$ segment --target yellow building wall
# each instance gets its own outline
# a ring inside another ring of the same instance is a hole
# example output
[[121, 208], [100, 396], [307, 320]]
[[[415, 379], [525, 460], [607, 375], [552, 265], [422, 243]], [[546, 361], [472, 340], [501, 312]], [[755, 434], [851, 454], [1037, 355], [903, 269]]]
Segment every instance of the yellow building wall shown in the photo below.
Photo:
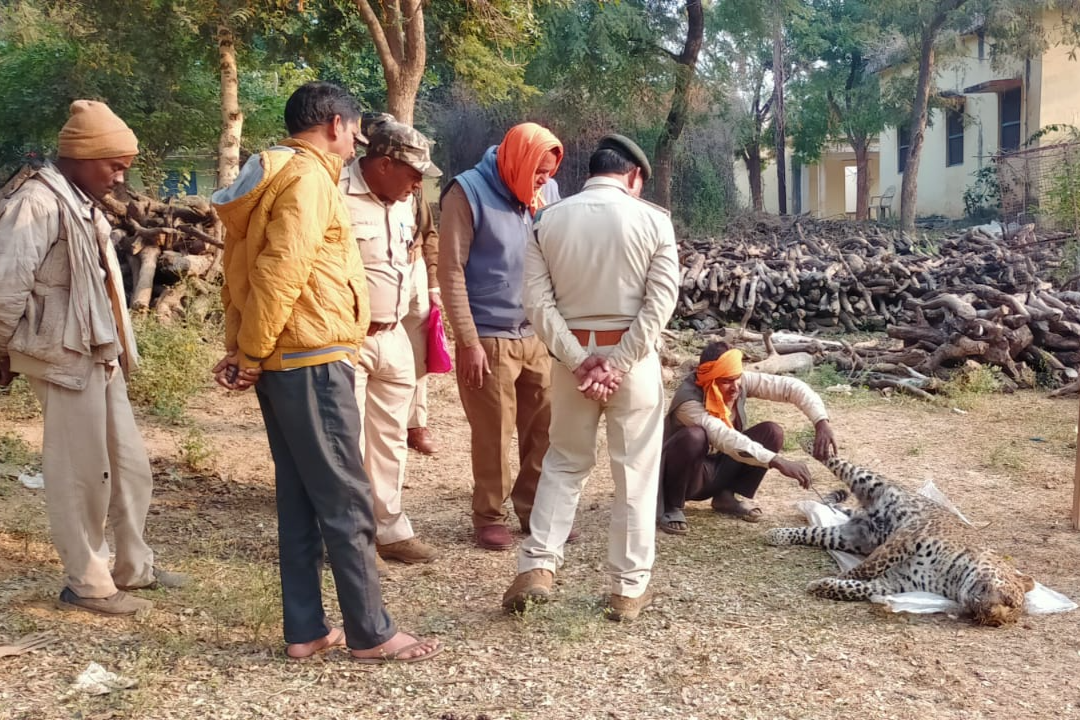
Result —
[[[809, 188], [804, 209], [816, 217], [845, 217], [846, 211], [845, 168], [856, 166], [854, 152], [833, 150], [824, 154], [820, 163], [803, 168], [809, 179]], [[880, 179], [880, 162], [876, 152], [872, 152], [868, 162], [870, 177], [870, 196], [878, 195], [881, 191]]]
[[[963, 192], [974, 180], [974, 173], [998, 152], [1000, 140], [998, 95], [993, 92], [965, 95], [964, 163], [946, 167], [946, 125], [944, 112], [933, 112], [925, 134], [918, 177], [917, 216], [940, 215], [950, 218], [959, 218], [964, 215]], [[1024, 62], [1012, 62], [999, 71], [991, 67], [989, 38], [984, 44], [981, 60], [977, 35], [964, 37], [964, 48], [960, 57], [945, 61], [938, 69], [937, 90], [962, 94], [964, 89], [990, 80], [1024, 77]], [[881, 187], [896, 186], [895, 212], [899, 211], [903, 176], [898, 170], [898, 149], [896, 128], [888, 128], [880, 135]], [[1029, 119], [1021, 129], [1021, 137], [1026, 139], [1031, 133]]]
[[[765, 212], [775, 214], [779, 213], [777, 173], [777, 168], [773, 158], [768, 155], [767, 160], [763, 161], [762, 180], [763, 203]], [[736, 159], [733, 165], [733, 173], [740, 206], [749, 208], [752, 204], [749, 179], [745, 163], [740, 159]], [[792, 196], [794, 185], [791, 163], [791, 154], [789, 150], [786, 160], [786, 177], [788, 201], [788, 212], [792, 210]]]
[[1051, 125], [1070, 125], [1080, 127], [1080, 93], [1078, 89], [1078, 74], [1080, 70], [1080, 61], [1070, 56], [1074, 48], [1062, 44], [1061, 18], [1048, 14], [1044, 19], [1048, 35], [1052, 38], [1052, 45], [1042, 57], [1032, 62], [1032, 89], [1029, 93], [1029, 102], [1033, 110], [1030, 116], [1032, 121], [1031, 133]]

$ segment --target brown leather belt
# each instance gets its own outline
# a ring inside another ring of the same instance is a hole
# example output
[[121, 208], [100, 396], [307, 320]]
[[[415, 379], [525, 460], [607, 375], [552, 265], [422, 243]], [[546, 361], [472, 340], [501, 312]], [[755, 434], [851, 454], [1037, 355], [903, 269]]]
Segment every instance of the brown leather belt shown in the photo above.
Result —
[[371, 321], [367, 330], [367, 336], [372, 336], [380, 332], [388, 330], [392, 330], [396, 328], [399, 322], [377, 322]]
[[571, 332], [583, 347], [588, 347], [591, 333], [595, 338], [595, 343], [597, 347], [613, 346], [618, 344], [623, 336], [627, 331], [626, 329], [616, 330], [593, 330], [571, 329]]

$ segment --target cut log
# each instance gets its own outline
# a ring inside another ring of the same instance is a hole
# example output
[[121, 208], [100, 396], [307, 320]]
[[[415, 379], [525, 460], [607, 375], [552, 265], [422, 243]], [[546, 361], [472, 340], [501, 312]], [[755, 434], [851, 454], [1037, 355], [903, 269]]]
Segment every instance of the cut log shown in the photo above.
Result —
[[134, 287], [131, 294], [130, 306], [132, 310], [144, 310], [149, 308], [153, 289], [153, 283], [157, 268], [157, 260], [161, 253], [160, 247], [153, 245], [149, 245], [142, 248], [140, 252], [134, 256], [137, 262], [137, 271], [134, 278]]

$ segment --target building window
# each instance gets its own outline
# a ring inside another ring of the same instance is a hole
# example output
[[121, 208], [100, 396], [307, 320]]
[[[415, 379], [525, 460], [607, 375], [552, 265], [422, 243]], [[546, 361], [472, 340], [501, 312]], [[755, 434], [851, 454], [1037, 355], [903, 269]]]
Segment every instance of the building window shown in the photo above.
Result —
[[964, 106], [962, 102], [957, 108], [946, 110], [946, 132], [947, 136], [946, 155], [946, 167], [964, 164]]
[[1017, 88], [1003, 93], [999, 96], [1000, 122], [1000, 141], [999, 148], [1001, 152], [1007, 152], [1017, 150], [1021, 143], [1021, 112], [1022, 88]]
[[905, 170], [910, 144], [910, 130], [906, 127], [897, 128], [897, 144], [898, 173], [903, 174]]

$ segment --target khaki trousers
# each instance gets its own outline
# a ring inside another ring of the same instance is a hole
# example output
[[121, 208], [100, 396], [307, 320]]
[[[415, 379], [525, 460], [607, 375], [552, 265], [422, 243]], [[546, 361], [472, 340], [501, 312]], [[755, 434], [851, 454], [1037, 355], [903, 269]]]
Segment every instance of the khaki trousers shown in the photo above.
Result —
[[407, 428], [426, 427], [428, 419], [427, 396], [427, 325], [430, 313], [430, 304], [428, 280], [425, 262], [422, 257], [411, 264], [411, 294], [408, 312], [402, 322], [408, 335], [412, 348], [415, 370], [415, 388], [410, 404]]
[[[597, 431], [601, 414], [605, 416], [614, 493], [609, 534], [607, 572], [611, 580], [610, 593], [639, 598], [646, 590], [655, 556], [655, 532], [658, 479], [663, 435], [664, 393], [658, 355], [653, 353], [641, 361], [625, 376], [618, 391], [605, 403], [589, 400], [578, 391], [574, 373], [558, 362], [552, 372], [552, 414], [550, 448], [545, 456], [532, 514], [531, 535], [520, 545], [518, 572], [541, 568], [554, 571], [563, 564], [563, 548], [572, 526], [580, 494], [596, 461]], [[595, 352], [607, 353], [613, 348], [599, 348]]]
[[407, 422], [409, 405], [415, 383], [412, 352], [407, 335], [402, 324], [367, 337], [359, 352], [355, 383], [355, 394], [362, 417], [362, 426], [359, 443], [363, 453], [364, 466], [371, 483], [378, 544], [388, 544], [411, 538], [414, 534], [410, 521], [403, 511], [401, 500], [407, 454]]
[[[520, 339], [479, 338], [487, 355], [491, 371], [480, 388], [468, 388], [458, 379], [459, 394], [471, 431], [471, 453], [474, 484], [472, 514], [474, 529], [505, 523], [504, 503], [509, 496], [523, 529], [528, 527], [543, 458], [548, 446], [548, 428], [550, 421], [551, 360], [543, 343], [534, 336]], [[518, 434], [519, 470], [516, 479], [511, 476], [509, 454], [515, 426]]]
[[[125, 379], [119, 370], [100, 364], [94, 366], [85, 388], [78, 392], [43, 380], [29, 379], [44, 412], [43, 475], [52, 539], [63, 564], [66, 586], [82, 598], [103, 598], [116, 593], [118, 584], [132, 587], [153, 583], [154, 554], [142, 538], [152, 491], [152, 475], [149, 460], [129, 402]], [[115, 564], [110, 574], [106, 522], [112, 527], [115, 544]]]

